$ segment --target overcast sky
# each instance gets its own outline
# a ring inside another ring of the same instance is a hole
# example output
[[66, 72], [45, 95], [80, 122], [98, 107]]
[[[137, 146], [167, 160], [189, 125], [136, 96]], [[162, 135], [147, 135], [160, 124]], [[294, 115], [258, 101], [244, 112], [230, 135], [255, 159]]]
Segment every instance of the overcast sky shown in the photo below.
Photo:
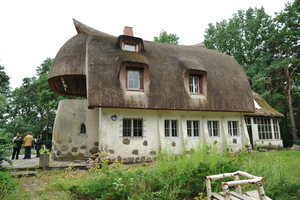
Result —
[[124, 26], [129, 26], [133, 27], [134, 36], [150, 41], [163, 30], [175, 34], [180, 37], [179, 44], [190, 45], [203, 42], [205, 30], [209, 23], [221, 22], [224, 19], [228, 19], [239, 10], [247, 10], [249, 7], [256, 8], [264, 7], [267, 14], [274, 16], [274, 12], [279, 12], [285, 8], [285, 3], [289, 0], [216, 0], [212, 1], [194, 0], [187, 0], [183, 1], [175, 0], [105, 0], [53, 0], [49, 1], [45, 0], [0, 0], [0, 65], [5, 66], [5, 71], [7, 75], [11, 77], [10, 82], [12, 89], [21, 86], [23, 78], [35, 76], [37, 67], [45, 60], [49, 57], [54, 58], [61, 46], [70, 38], [77, 34], [72, 20], [73, 18], [97, 30], [116, 36], [122, 35]]

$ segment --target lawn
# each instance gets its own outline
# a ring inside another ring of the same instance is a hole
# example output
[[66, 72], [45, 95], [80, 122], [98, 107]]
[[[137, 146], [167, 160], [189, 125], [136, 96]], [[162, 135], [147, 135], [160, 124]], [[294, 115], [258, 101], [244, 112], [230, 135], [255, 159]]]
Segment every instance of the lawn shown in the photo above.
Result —
[[[226, 171], [234, 168], [238, 166], [240, 171], [245, 171], [254, 175], [266, 177], [267, 181], [264, 185], [265, 191], [272, 190], [278, 186], [275, 185], [283, 177], [289, 180], [288, 184], [296, 184], [289, 188], [300, 189], [300, 151], [294, 151], [286, 150], [281, 151], [258, 152], [251, 154], [245, 153], [233, 161], [233, 157], [224, 158], [225, 156], [215, 158], [204, 155], [209, 168], [210, 172], [201, 171], [196, 173], [204, 173], [203, 176], [196, 174], [189, 175], [189, 170], [194, 167], [200, 169], [197, 165], [198, 160], [197, 156], [189, 157], [183, 157], [174, 161], [163, 161], [159, 160], [153, 163], [124, 165], [115, 164], [104, 171], [99, 168], [94, 168], [90, 170], [75, 170], [71, 167], [60, 171], [53, 171], [39, 172], [37, 176], [30, 177], [14, 178], [18, 183], [18, 187], [7, 198], [8, 200], [19, 199], [41, 199], [45, 200], [50, 199], [71, 199], [70, 193], [82, 192], [80, 188], [88, 188], [88, 192], [94, 194], [101, 187], [105, 184], [110, 187], [109, 181], [111, 181], [111, 189], [103, 187], [104, 191], [121, 191], [121, 186], [129, 190], [132, 188], [135, 195], [140, 194], [138, 198], [129, 192], [128, 195], [133, 199], [151, 199], [156, 195], [157, 199], [167, 199], [162, 187], [168, 185], [170, 196], [177, 192], [181, 196], [173, 199], [182, 199], [182, 195], [186, 192], [188, 197], [187, 189], [193, 188], [192, 183], [196, 180], [190, 181], [195, 177], [201, 177], [208, 175], [213, 175], [210, 173], [225, 172], [233, 172], [231, 171]], [[203, 199], [205, 188], [205, 180], [201, 178], [197, 184], [197, 190], [202, 190], [202, 194], [198, 199]], [[181, 191], [178, 182], [175, 187], [176, 192], [170, 189], [174, 181], [177, 182], [183, 181], [186, 186], [184, 192]], [[300, 199], [300, 196], [288, 198], [284, 195], [281, 197], [276, 193], [277, 197], [272, 199]], [[213, 169], [212, 163], [222, 162], [219, 169]], [[154, 187], [149, 183], [145, 184], [148, 179], [153, 179]], [[165, 174], [171, 171], [176, 168], [172, 176]], [[105, 176], [110, 177], [106, 179], [98, 179]], [[152, 178], [157, 174], [159, 179]], [[128, 183], [132, 180], [137, 180], [137, 183], [132, 182]], [[72, 197], [75, 199], [80, 199], [79, 196]], [[201, 169], [207, 169], [204, 164]], [[149, 191], [154, 194], [149, 197]], [[159, 195], [164, 195], [164, 197], [159, 198]], [[230, 161], [224, 160], [220, 161], [220, 159], [226, 159]], [[184, 158], [184, 162], [179, 160]], [[190, 199], [195, 196], [190, 195]], [[285, 191], [279, 191], [281, 194]], [[98, 199], [107, 199], [103, 197]], [[100, 185], [96, 186], [100, 181]]]

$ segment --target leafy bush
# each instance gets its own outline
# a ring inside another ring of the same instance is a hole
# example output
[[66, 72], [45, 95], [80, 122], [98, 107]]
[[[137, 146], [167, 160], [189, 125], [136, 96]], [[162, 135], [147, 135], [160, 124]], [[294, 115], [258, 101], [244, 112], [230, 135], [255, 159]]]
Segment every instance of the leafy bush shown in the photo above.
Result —
[[0, 168], [2, 168], [2, 165], [3, 161], [6, 161], [12, 165], [12, 163], [10, 159], [9, 160], [10, 153], [9, 149], [10, 151], [13, 148], [14, 144], [12, 143], [12, 139], [10, 135], [4, 130], [0, 130]]
[[8, 195], [9, 194], [15, 189], [16, 183], [13, 179], [12, 175], [6, 172], [1, 172], [0, 170], [0, 199], [6, 199], [6, 198]]
[[295, 143], [296, 145], [300, 145], [300, 139], [298, 139]]
[[[148, 170], [139, 170], [134, 173], [124, 170], [122, 170], [118, 167], [108, 167], [104, 165], [100, 172], [102, 174], [94, 179], [76, 186], [72, 186], [68, 189], [72, 197], [76, 199], [150, 199], [192, 199], [200, 193], [206, 193], [205, 177], [209, 175], [237, 171], [239, 166], [237, 161], [238, 157], [232, 157], [229, 155], [218, 155], [215, 150], [208, 152], [206, 148], [193, 151], [194, 152], [185, 152], [180, 156], [166, 152], [162, 152], [158, 155], [153, 167]], [[212, 184], [212, 187], [221, 187], [220, 182], [216, 182]]]

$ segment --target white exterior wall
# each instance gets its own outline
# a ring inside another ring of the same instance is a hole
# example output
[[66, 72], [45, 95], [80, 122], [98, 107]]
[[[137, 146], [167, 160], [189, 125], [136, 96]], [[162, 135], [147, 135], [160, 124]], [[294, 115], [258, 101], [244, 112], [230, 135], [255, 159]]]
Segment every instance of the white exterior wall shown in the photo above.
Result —
[[[68, 160], [83, 159], [87, 156], [89, 156], [94, 152], [98, 152], [98, 136], [99, 138], [98, 129], [99, 124], [98, 115], [98, 109], [91, 110], [87, 109], [87, 104], [86, 100], [72, 99], [66, 100], [61, 100], [58, 107], [53, 130], [52, 143], [52, 158], [59, 160]], [[83, 123], [86, 127], [86, 134], [80, 134], [80, 128]]]
[[[75, 159], [78, 154], [83, 154], [87, 157], [99, 151], [107, 151], [108, 158], [122, 160], [128, 162], [151, 161], [153, 156], [161, 149], [165, 149], [176, 154], [180, 154], [184, 146], [187, 149], [194, 149], [199, 145], [204, 145], [212, 143], [216, 141], [218, 149], [221, 150], [226, 147], [233, 151], [237, 151], [245, 147], [245, 145], [250, 143], [243, 115], [239, 113], [229, 112], [212, 112], [190, 111], [153, 110], [135, 109], [97, 108], [90, 110], [87, 107], [86, 100], [64, 100], [60, 102], [53, 132], [53, 150], [54, 158], [61, 160], [72, 155]], [[123, 137], [123, 118], [136, 119], [143, 119], [143, 137]], [[177, 137], [165, 137], [164, 120], [177, 120]], [[187, 137], [187, 120], [199, 121], [199, 137]], [[211, 120], [219, 122], [219, 136], [211, 137], [208, 132], [207, 122]], [[228, 121], [238, 121], [238, 136], [229, 136], [228, 131]], [[83, 122], [86, 125], [87, 135], [79, 135], [80, 126]], [[113, 121], [110, 117], [116, 113], [117, 120]]]
[[[243, 116], [239, 113], [211, 112], [183, 111], [149, 110], [127, 109], [102, 108], [99, 113], [101, 124], [99, 132], [99, 142], [101, 149], [108, 152], [108, 157], [114, 159], [120, 159], [130, 161], [132, 161], [136, 158], [150, 160], [151, 158], [151, 152], [157, 152], [162, 148], [177, 154], [181, 152], [183, 147], [190, 149], [194, 149], [199, 145], [203, 145], [217, 141], [217, 145], [220, 151], [227, 145], [233, 151], [237, 151], [243, 148], [246, 144], [250, 144], [248, 134], [245, 125]], [[122, 129], [123, 118], [139, 119], [143, 119], [143, 137], [123, 137], [123, 127]], [[165, 137], [164, 124], [164, 120], [177, 120], [178, 137]], [[187, 137], [187, 120], [199, 121], [199, 137]], [[210, 138], [207, 127], [207, 120], [219, 121], [219, 136]], [[238, 136], [229, 136], [227, 121], [238, 121]], [[117, 115], [117, 121], [111, 121], [111, 116], [115, 114]], [[131, 140], [129, 144], [123, 143], [123, 139]], [[236, 142], [232, 143], [234, 139]]]

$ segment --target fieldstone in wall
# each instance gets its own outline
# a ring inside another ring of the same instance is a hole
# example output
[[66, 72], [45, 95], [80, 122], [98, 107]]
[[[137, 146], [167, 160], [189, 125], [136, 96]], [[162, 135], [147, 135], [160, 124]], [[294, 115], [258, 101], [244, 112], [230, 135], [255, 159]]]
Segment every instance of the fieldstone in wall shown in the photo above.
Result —
[[84, 160], [85, 159], [85, 155], [83, 153], [79, 153], [77, 156], [78, 159], [80, 160]]
[[143, 143], [144, 146], [148, 146], [148, 143], [146, 139]]
[[152, 151], [154, 150], [150, 151], [150, 155], [156, 155], [156, 151]]
[[58, 156], [62, 154], [63, 153], [59, 150], [56, 152], [56, 156], [57, 154]]
[[146, 160], [146, 162], [151, 162], [152, 160], [152, 158], [151, 157], [147, 157]]
[[94, 146], [99, 146], [99, 142], [94, 142]]
[[122, 142], [124, 143], [122, 144], [129, 145], [130, 144], [130, 140], [126, 138], [125, 139], [124, 138]]
[[139, 157], [135, 157], [135, 162], [140, 162], [141, 158]]
[[81, 144], [80, 149], [86, 149], [87, 148], [86, 145], [82, 145]]
[[176, 143], [174, 142], [172, 142], [172, 146], [175, 147], [176, 145]]
[[73, 147], [71, 150], [71, 152], [77, 152], [78, 150], [78, 148], [77, 147]]
[[90, 152], [92, 154], [98, 153], [99, 152], [99, 148], [97, 147], [93, 147]]
[[62, 145], [61, 148], [62, 151], [67, 151], [68, 150], [68, 146], [66, 145]]
[[135, 148], [132, 152], [132, 154], [137, 155], [138, 155], [138, 150], [136, 149]]
[[110, 149], [107, 151], [111, 154], [114, 154], [116, 152], [112, 149]]
[[127, 157], [127, 162], [132, 162], [130, 163], [134, 162], [134, 157]]
[[122, 159], [119, 155], [117, 158], [118, 163], [119, 162], [123, 161], [122, 160]]

